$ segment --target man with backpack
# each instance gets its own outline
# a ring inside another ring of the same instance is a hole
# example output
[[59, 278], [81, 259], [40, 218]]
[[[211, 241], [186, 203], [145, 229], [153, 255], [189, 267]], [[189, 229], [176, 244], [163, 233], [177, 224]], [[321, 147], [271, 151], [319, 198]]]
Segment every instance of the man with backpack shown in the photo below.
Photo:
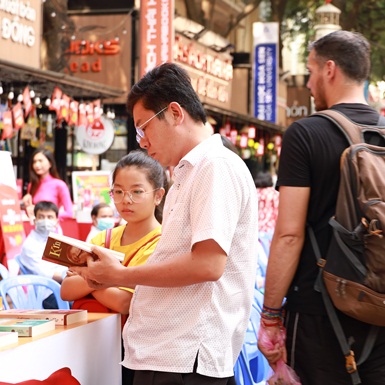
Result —
[[[329, 219], [335, 215], [340, 178], [340, 159], [343, 152], [349, 145], [347, 138], [336, 124], [322, 116], [313, 115], [295, 122], [288, 128], [284, 136], [277, 182], [280, 194], [279, 211], [274, 235], [271, 246], [266, 278], [264, 305], [261, 315], [260, 331], [270, 341], [273, 349], [259, 340], [259, 347], [274, 369], [281, 358], [296, 371], [302, 385], [347, 384], [379, 385], [384, 383], [385, 373], [385, 327], [379, 327], [368, 345], [367, 338], [373, 326], [335, 310], [348, 345], [348, 354], [342, 353], [340, 344], [328, 315], [318, 281], [320, 268], [317, 264], [314, 243], [318, 245], [320, 255], [325, 258], [333, 236], [333, 229], [329, 224]], [[317, 112], [327, 109], [341, 112], [354, 122], [366, 125], [379, 125], [379, 114], [368, 106], [364, 96], [364, 84], [370, 74], [370, 45], [361, 34], [345, 31], [336, 31], [321, 38], [311, 44], [308, 60], [309, 79], [307, 85], [312, 94]], [[316, 242], [312, 242], [310, 234], [314, 234]], [[281, 342], [286, 332], [286, 344]], [[358, 373], [360, 377], [354, 377], [351, 373]]]

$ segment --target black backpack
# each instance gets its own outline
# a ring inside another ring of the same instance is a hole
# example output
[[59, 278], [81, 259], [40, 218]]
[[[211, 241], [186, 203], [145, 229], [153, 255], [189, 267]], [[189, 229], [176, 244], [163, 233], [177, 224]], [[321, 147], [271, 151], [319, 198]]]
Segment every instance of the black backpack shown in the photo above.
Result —
[[[322, 295], [330, 319], [346, 359], [346, 369], [352, 376], [353, 384], [361, 384], [357, 368], [369, 355], [376, 339], [379, 328], [385, 326], [385, 240], [384, 236], [385, 226], [385, 118], [380, 118], [378, 124], [384, 124], [384, 127], [361, 125], [351, 121], [340, 112], [333, 110], [327, 110], [315, 113], [332, 121], [344, 134], [350, 145], [341, 156], [341, 174], [335, 215], [328, 222], [333, 228], [333, 234], [325, 259], [321, 256], [313, 230], [308, 226], [308, 231], [320, 271], [315, 287]], [[373, 325], [367, 339], [359, 361], [355, 362], [354, 354], [345, 336], [335, 311], [334, 306], [344, 313], [363, 322]]]

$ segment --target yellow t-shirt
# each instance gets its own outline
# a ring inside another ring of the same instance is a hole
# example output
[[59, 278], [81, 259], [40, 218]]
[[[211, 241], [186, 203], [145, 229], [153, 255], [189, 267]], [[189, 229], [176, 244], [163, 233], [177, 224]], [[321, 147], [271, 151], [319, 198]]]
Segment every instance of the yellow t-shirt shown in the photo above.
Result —
[[[122, 264], [126, 266], [138, 266], [145, 263], [154, 250], [161, 236], [161, 226], [159, 226], [143, 237], [132, 244], [126, 245], [121, 245], [121, 240], [126, 224], [112, 229], [111, 239], [109, 248], [123, 253], [126, 255]], [[106, 235], [106, 231], [104, 230], [91, 239], [90, 243], [99, 246], [105, 246]], [[124, 288], [125, 289], [134, 292], [134, 289]]]

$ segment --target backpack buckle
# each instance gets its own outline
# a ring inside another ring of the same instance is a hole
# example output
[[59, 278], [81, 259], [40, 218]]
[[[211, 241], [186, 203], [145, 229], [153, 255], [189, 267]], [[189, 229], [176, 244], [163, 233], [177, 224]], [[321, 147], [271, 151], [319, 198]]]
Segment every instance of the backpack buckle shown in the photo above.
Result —
[[321, 268], [322, 269], [325, 267], [326, 261], [325, 259], [321, 258], [317, 261], [317, 266]]
[[345, 364], [347, 372], [350, 374], [354, 373], [357, 369], [356, 360], [355, 362], [354, 353], [352, 350], [350, 350], [350, 354], [345, 356], [346, 364]]

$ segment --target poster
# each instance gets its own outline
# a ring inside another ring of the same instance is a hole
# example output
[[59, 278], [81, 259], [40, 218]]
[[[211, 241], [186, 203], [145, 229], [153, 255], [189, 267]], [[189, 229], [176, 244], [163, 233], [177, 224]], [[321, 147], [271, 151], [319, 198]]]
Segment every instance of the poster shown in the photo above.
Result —
[[5, 253], [6, 263], [11, 276], [13, 275], [17, 275], [19, 268], [17, 263], [13, 258], [20, 253], [22, 244], [25, 238], [25, 234], [22, 219], [22, 215], [16, 185], [16, 180], [12, 164], [11, 153], [7, 151], [0, 151], [0, 163], [2, 166], [2, 176], [0, 184], [0, 216], [1, 232], [3, 250], [0, 250], [1, 253]]
[[277, 124], [277, 100], [278, 72], [279, 68], [278, 63], [278, 49], [279, 27], [277, 22], [258, 22], [253, 24], [254, 54], [254, 67], [253, 72], [254, 94], [254, 116], [261, 120]]
[[78, 210], [84, 210], [85, 208], [92, 209], [93, 206], [100, 203], [104, 203], [111, 204], [111, 199], [109, 195], [111, 171], [74, 171], [72, 175], [73, 199], [75, 204], [77, 204]]

